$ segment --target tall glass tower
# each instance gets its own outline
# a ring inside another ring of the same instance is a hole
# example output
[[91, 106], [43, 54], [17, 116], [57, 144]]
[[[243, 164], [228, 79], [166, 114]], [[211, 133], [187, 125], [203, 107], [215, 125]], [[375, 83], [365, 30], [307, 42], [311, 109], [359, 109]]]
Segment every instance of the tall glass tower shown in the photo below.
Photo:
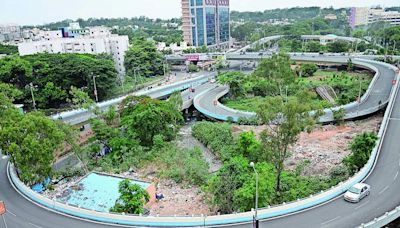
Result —
[[223, 48], [221, 49], [229, 48], [230, 30], [230, 19], [229, 0], [182, 0], [182, 16], [184, 40], [190, 44], [197, 47], [206, 46], [210, 48]]

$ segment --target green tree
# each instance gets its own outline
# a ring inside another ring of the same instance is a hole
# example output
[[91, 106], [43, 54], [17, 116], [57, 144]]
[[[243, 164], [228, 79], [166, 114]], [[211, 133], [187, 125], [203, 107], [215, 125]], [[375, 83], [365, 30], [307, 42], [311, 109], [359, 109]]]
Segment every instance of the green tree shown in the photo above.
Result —
[[338, 53], [347, 52], [349, 49], [349, 44], [345, 41], [335, 41], [327, 44], [328, 50], [330, 52], [334, 53]]
[[132, 45], [126, 53], [125, 58], [125, 65], [128, 75], [132, 76], [136, 76], [138, 75], [146, 77], [153, 76], [162, 75], [164, 74], [163, 61], [163, 56], [157, 50], [155, 45], [152, 41], [146, 40], [143, 38], [138, 38], [133, 40]]
[[55, 149], [63, 149], [64, 144], [63, 143], [66, 136], [65, 132], [59, 126], [56, 122], [37, 112], [29, 113], [25, 115], [14, 111], [12, 118], [8, 118], [9, 122], [4, 123], [0, 131], [0, 137], [2, 142], [1, 147], [2, 149], [11, 155], [11, 160], [17, 168], [20, 179], [25, 183], [30, 184], [39, 183], [51, 175]]
[[345, 158], [344, 159], [343, 161], [346, 166], [351, 174], [353, 174], [360, 170], [368, 161], [370, 157], [372, 151], [375, 146], [378, 139], [378, 137], [375, 132], [364, 132], [364, 133], [357, 135], [353, 140], [350, 147], [351, 151], [351, 154]]
[[169, 99], [168, 100], [169, 103], [177, 110], [181, 110], [183, 105], [183, 101], [181, 93], [178, 91], [173, 93], [172, 93]]
[[281, 175], [284, 168], [284, 163], [290, 154], [289, 148], [297, 142], [299, 134], [304, 130], [309, 131], [314, 127], [318, 115], [311, 115], [310, 112], [314, 108], [311, 104], [311, 95], [307, 93], [302, 93], [295, 97], [290, 97], [290, 99], [286, 100], [279, 96], [270, 98], [265, 101], [265, 103], [261, 104], [257, 113], [258, 115], [264, 123], [274, 123], [274, 125], [267, 125], [270, 127], [262, 132], [261, 139], [263, 146], [263, 153], [261, 154], [261, 158], [271, 162], [274, 166], [276, 170], [276, 191], [281, 192]]
[[305, 46], [306, 46], [306, 50], [310, 52], [320, 52], [322, 49], [323, 48], [321, 44], [319, 43], [321, 42], [313, 41], [309, 41], [311, 42], [307, 42]]
[[316, 71], [317, 73], [318, 68], [316, 64], [308, 63], [304, 64], [301, 64], [300, 66], [299, 75], [307, 77], [309, 77], [313, 76]]
[[231, 213], [236, 211], [238, 205], [235, 205], [235, 192], [240, 189], [247, 180], [251, 178], [250, 169], [248, 160], [242, 157], [234, 157], [224, 164], [224, 165], [218, 172], [217, 174], [210, 179], [207, 190], [212, 194], [211, 203], [217, 206], [222, 213]]
[[18, 47], [16, 46], [10, 45], [0, 44], [0, 54], [4, 54], [8, 55], [17, 54], [18, 52]]
[[264, 93], [272, 96], [281, 95], [285, 94], [284, 90], [285, 86], [292, 84], [296, 78], [295, 74], [291, 68], [291, 61], [289, 56], [285, 54], [279, 53], [281, 54], [275, 54], [269, 59], [262, 60], [259, 65], [252, 75], [255, 81], [259, 81], [257, 83], [265, 82], [265, 86], [260, 89], [265, 90], [269, 91], [264, 91]]
[[137, 184], [133, 184], [128, 180], [124, 180], [119, 183], [119, 189], [120, 197], [116, 201], [114, 206], [109, 210], [112, 212], [123, 213], [121, 212], [132, 214], [140, 214], [144, 213], [144, 205], [149, 201], [150, 197], [148, 193]]
[[126, 127], [129, 135], [136, 135], [143, 146], [152, 146], [154, 136], [161, 135], [168, 141], [174, 139], [179, 129], [180, 124], [183, 123], [183, 118], [180, 109], [176, 108], [175, 104], [172, 104], [167, 101], [163, 101], [152, 99], [148, 97], [137, 97], [129, 96], [121, 103], [120, 107], [124, 107], [121, 110], [121, 122], [124, 127]]
[[250, 132], [243, 132], [239, 135], [238, 144], [238, 148], [241, 154], [242, 155], [253, 161], [258, 161], [256, 160], [259, 154], [261, 147], [261, 146], [256, 137], [253, 131], [248, 131]]
[[219, 83], [228, 85], [229, 86], [231, 95], [235, 98], [238, 97], [243, 96], [245, 93], [245, 91], [243, 87], [243, 82], [245, 81], [246, 77], [247, 76], [243, 73], [239, 72], [227, 72], [219, 75], [218, 75], [217, 79]]

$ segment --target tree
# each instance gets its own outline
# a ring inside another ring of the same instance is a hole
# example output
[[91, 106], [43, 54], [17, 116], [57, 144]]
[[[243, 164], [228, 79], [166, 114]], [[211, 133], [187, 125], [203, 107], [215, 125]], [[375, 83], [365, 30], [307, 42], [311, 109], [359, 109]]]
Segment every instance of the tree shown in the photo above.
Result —
[[133, 184], [128, 180], [124, 180], [119, 183], [119, 189], [120, 197], [116, 201], [114, 206], [109, 210], [112, 212], [123, 213], [121, 212], [132, 214], [144, 214], [144, 205], [149, 201], [150, 197], [148, 193], [142, 188], [137, 184]]
[[279, 53], [281, 54], [274, 54], [270, 59], [266, 59], [260, 62], [259, 66], [256, 70], [252, 75], [255, 79], [255, 80], [260, 82], [265, 79], [268, 86], [263, 87], [269, 91], [264, 93], [275, 96], [284, 94], [284, 87], [293, 83], [296, 78], [294, 73], [291, 67], [291, 61], [289, 56], [285, 54]]
[[307, 42], [306, 45], [306, 50], [310, 52], [320, 52], [322, 49], [322, 44], [321, 46], [320, 42], [314, 41], [309, 41], [311, 42]]
[[188, 71], [191, 72], [198, 72], [199, 71], [199, 67], [197, 65], [190, 63], [188, 67]]
[[346, 166], [351, 174], [353, 174], [361, 169], [368, 161], [370, 157], [372, 151], [375, 146], [378, 139], [378, 137], [375, 132], [364, 132], [364, 133], [357, 135], [353, 140], [350, 147], [351, 151], [351, 153], [349, 156], [345, 157], [343, 161]]
[[329, 52], [335, 53], [339, 53], [346, 52], [348, 51], [349, 47], [348, 43], [345, 41], [335, 41], [333, 42], [327, 44], [327, 45]]
[[10, 45], [0, 44], [0, 54], [10, 55], [15, 54], [19, 53], [18, 52], [18, 47], [16, 46]]
[[273, 164], [276, 170], [276, 191], [279, 193], [281, 189], [281, 174], [284, 169], [284, 163], [290, 154], [289, 148], [297, 142], [299, 134], [304, 130], [309, 131], [314, 127], [318, 115], [311, 115], [310, 112], [314, 108], [311, 104], [311, 94], [304, 92], [295, 97], [291, 97], [287, 100], [279, 96], [270, 98], [265, 101], [265, 103], [261, 104], [257, 113], [263, 122], [266, 123], [269, 128], [263, 131], [261, 135], [261, 139], [263, 147], [263, 154], [261, 154], [262, 159], [269, 161]]
[[301, 64], [300, 66], [300, 70], [299, 74], [302, 76], [309, 77], [313, 76], [316, 71], [317, 73], [318, 68], [316, 64], [308, 63], [304, 64]]
[[181, 110], [183, 105], [183, 101], [181, 93], [178, 91], [173, 93], [172, 93], [168, 101], [176, 110]]
[[245, 81], [246, 77], [247, 76], [243, 73], [239, 72], [228, 72], [218, 75], [217, 79], [219, 83], [228, 85], [229, 86], [231, 95], [236, 98], [237, 97], [243, 96], [245, 93], [243, 86], [243, 82]]
[[253, 161], [257, 161], [257, 157], [258, 157], [261, 146], [256, 137], [253, 131], [248, 131], [250, 132], [243, 132], [239, 135], [238, 144], [238, 148], [242, 156], [246, 157]]
[[54, 160], [54, 152], [58, 149], [62, 149], [64, 140], [67, 136], [58, 125], [56, 122], [37, 112], [29, 113], [25, 115], [15, 112], [14, 122], [5, 124], [5, 127], [1, 129], [0, 137], [3, 142], [1, 146], [3, 150], [8, 152], [11, 156], [11, 160], [16, 167], [21, 180], [25, 183], [30, 184], [39, 183], [51, 175], [52, 169], [52, 164]]
[[136, 135], [143, 146], [152, 146], [154, 136], [161, 135], [168, 141], [174, 139], [179, 129], [179, 125], [184, 121], [180, 109], [177, 109], [175, 104], [172, 104], [167, 101], [162, 101], [149, 98], [144, 96], [140, 97], [129, 96], [123, 100], [120, 106], [121, 114], [121, 122], [123, 127], [126, 128], [129, 135]]
[[127, 72], [128, 76], [136, 76], [138, 75], [146, 77], [153, 76], [162, 75], [164, 74], [163, 61], [163, 56], [157, 50], [155, 45], [152, 41], [146, 40], [143, 37], [134, 39], [130, 48], [126, 53], [125, 58], [125, 65]]
[[236, 211], [238, 205], [235, 204], [235, 192], [242, 187], [245, 182], [249, 179], [251, 179], [250, 169], [248, 160], [240, 156], [231, 158], [228, 162], [224, 163], [224, 166], [220, 169], [216, 175], [211, 178], [208, 184], [208, 191], [212, 194], [211, 203], [218, 206], [220, 213], [231, 213]]

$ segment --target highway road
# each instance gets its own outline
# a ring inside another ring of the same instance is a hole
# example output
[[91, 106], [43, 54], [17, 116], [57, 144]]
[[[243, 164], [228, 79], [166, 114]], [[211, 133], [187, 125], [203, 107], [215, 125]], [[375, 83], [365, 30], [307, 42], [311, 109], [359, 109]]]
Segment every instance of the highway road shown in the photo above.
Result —
[[0, 219], [0, 228], [73, 228], [100, 228], [111, 227], [108, 225], [103, 225], [72, 218], [49, 211], [32, 203], [17, 193], [10, 183], [6, 174], [8, 160], [1, 156], [0, 157], [0, 199], [6, 203], [7, 212], [4, 216], [7, 226], [5, 226], [1, 218]]
[[[396, 95], [393, 112], [391, 115], [390, 123], [386, 133], [381, 152], [374, 171], [365, 182], [372, 186], [371, 195], [358, 204], [345, 203], [342, 197], [336, 199], [318, 207], [292, 215], [261, 222], [261, 227], [353, 227], [381, 215], [399, 205], [400, 205], [400, 195], [397, 190], [400, 188], [399, 174], [400, 168], [400, 150], [398, 149], [397, 134], [400, 130], [400, 99]], [[45, 228], [94, 227], [109, 227], [109, 226], [97, 224], [68, 217], [48, 211], [30, 202], [16, 192], [8, 180], [6, 173], [6, 167], [7, 159], [0, 159], [0, 199], [5, 201], [8, 210], [5, 219], [9, 228]], [[385, 99], [386, 90], [391, 88], [391, 81], [388, 86], [385, 82], [378, 86], [372, 90], [370, 104], [377, 103], [377, 99]], [[382, 78], [394, 78], [394, 72], [385, 67], [381, 69], [382, 71]], [[236, 225], [236, 227], [251, 227], [251, 223], [242, 225]], [[0, 222], [0, 228], [5, 227], [1, 220]]]
[[[350, 107], [344, 107], [349, 118], [353, 118], [355, 116], [367, 115], [376, 111], [380, 108], [384, 108], [389, 98], [390, 92], [395, 75], [391, 69], [386, 66], [379, 64], [372, 64], [372, 65], [378, 69], [378, 77], [369, 95], [358, 105]], [[232, 117], [236, 120], [239, 118], [249, 118], [256, 115], [253, 113], [245, 113], [230, 109], [219, 103], [216, 106], [214, 102], [224, 95], [230, 90], [225, 86], [220, 86], [200, 95], [195, 98], [195, 107], [196, 107], [207, 116], [211, 113], [214, 113], [222, 117], [217, 119], [226, 120], [225, 117]], [[315, 57], [307, 56], [292, 56], [292, 59], [304, 61], [316, 61], [317, 58], [319, 62], [327, 62], [346, 63], [349, 57], [337, 56], [319, 56]], [[327, 122], [333, 120], [332, 112], [328, 112], [320, 118], [320, 122]], [[360, 62], [370, 64], [364, 60], [360, 59], [353, 59], [354, 63]], [[246, 58], [247, 54], [242, 57]], [[367, 111], [371, 109], [371, 112]]]

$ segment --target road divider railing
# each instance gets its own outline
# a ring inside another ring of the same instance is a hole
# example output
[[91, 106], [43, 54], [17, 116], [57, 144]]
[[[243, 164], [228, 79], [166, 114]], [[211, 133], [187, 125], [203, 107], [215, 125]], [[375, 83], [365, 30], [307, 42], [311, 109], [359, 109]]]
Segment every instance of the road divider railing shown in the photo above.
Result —
[[[361, 98], [359, 102], [352, 102], [348, 104], [331, 108], [323, 109], [324, 116], [323, 114], [318, 121], [322, 123], [334, 121], [333, 112], [342, 109], [346, 111], [344, 118], [345, 120], [352, 119], [363, 116], [369, 115], [378, 111], [385, 107], [389, 101], [389, 97], [381, 102], [381, 104], [377, 104], [367, 109], [359, 110], [355, 112], [348, 111], [355, 108], [363, 103], [367, 100], [375, 85], [377, 81], [381, 76], [381, 72], [371, 63], [378, 64], [383, 64], [375, 61], [360, 59], [354, 59], [354, 65], [369, 69], [375, 73], [373, 78], [368, 88]], [[197, 104], [196, 108], [205, 115], [215, 119], [226, 121], [230, 120], [234, 122], [238, 122], [242, 118], [252, 118], [256, 116], [256, 113], [252, 112], [248, 112], [230, 108], [220, 103], [219, 99], [224, 96], [229, 92], [229, 87], [223, 87], [227, 89], [225, 89], [217, 94], [216, 94], [214, 98], [217, 102], [216, 106], [224, 110], [229, 113], [232, 113], [232, 115], [224, 115], [215, 113], [211, 110], [205, 110], [198, 101]], [[209, 89], [209, 90], [203, 93], [198, 95], [197, 99], [199, 100], [213, 89]], [[342, 64], [347, 62], [342, 60]], [[339, 59], [335, 60], [338, 61]]]
[[[33, 202], [49, 209], [79, 218], [104, 223], [137, 226], [170, 226], [174, 227], [203, 226], [229, 226], [236, 223], [248, 223], [253, 221], [254, 211], [234, 214], [223, 215], [183, 217], [184, 216], [169, 216], [169, 217], [116, 214], [93, 211], [62, 203], [48, 198], [33, 191], [23, 183], [19, 179], [14, 166], [9, 164], [7, 170], [10, 181], [17, 191]], [[378, 135], [379, 137], [377, 144], [373, 150], [370, 158], [365, 166], [351, 178], [327, 190], [303, 199], [299, 199], [293, 202], [284, 203], [277, 206], [262, 208], [258, 210], [258, 218], [262, 220], [290, 214], [314, 207], [333, 199], [344, 193], [349, 187], [366, 179], [373, 169], [376, 163], [389, 121], [394, 105], [394, 99], [398, 94], [399, 80], [397, 80], [396, 85], [392, 87], [388, 108], [385, 113], [383, 121]]]
[[[359, 228], [377, 228], [382, 227], [390, 223], [400, 217], [400, 205], [390, 211], [386, 212], [382, 215], [368, 222], [360, 224]], [[396, 99], [391, 99], [389, 103], [387, 113], [389, 110], [389, 113], [387, 117], [385, 113], [384, 122], [387, 125], [390, 120], [390, 115], [393, 109], [394, 101]], [[396, 81], [396, 89], [394, 92], [393, 97], [397, 97], [400, 81], [399, 83], [400, 77], [400, 72], [397, 76]], [[381, 133], [384, 134], [384, 132]], [[386, 132], [386, 127], [385, 130]]]
[[[161, 98], [169, 95], [176, 91], [181, 91], [187, 89], [191, 87], [195, 87], [208, 82], [209, 78], [215, 76], [215, 72], [214, 74], [207, 74], [193, 78], [188, 80], [176, 82], [169, 85], [160, 86], [149, 90], [146, 90], [133, 93], [130, 95], [135, 95], [139, 96], [142, 95], [146, 95], [150, 96], [154, 98]], [[95, 116], [90, 110], [84, 109], [77, 109], [75, 110], [69, 111], [56, 114], [50, 117], [53, 119], [59, 119], [67, 123], [74, 125], [88, 121], [91, 118]], [[99, 109], [103, 111], [107, 109], [108, 107], [117, 105], [123, 101], [129, 95], [125, 95], [120, 97], [109, 100], [102, 102], [96, 104]]]

